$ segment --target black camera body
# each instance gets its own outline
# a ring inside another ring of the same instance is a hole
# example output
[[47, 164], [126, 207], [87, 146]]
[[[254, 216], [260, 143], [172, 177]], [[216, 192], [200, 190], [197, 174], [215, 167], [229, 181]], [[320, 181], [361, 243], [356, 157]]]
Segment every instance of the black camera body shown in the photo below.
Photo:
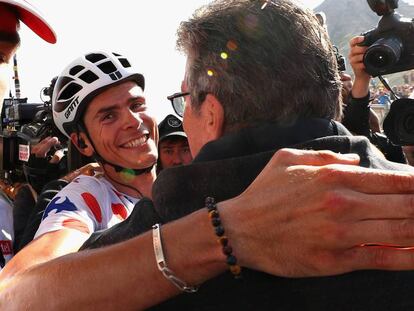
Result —
[[4, 100], [1, 115], [0, 146], [0, 171], [2, 172], [3, 178], [12, 182], [19, 182], [24, 180], [23, 165], [29, 160], [30, 154], [30, 143], [25, 135], [20, 131], [25, 124], [32, 122], [33, 118], [37, 112], [42, 110], [45, 104], [28, 103], [26, 98], [8, 98]]
[[52, 111], [50, 105], [44, 105], [41, 110], [37, 111], [33, 118], [32, 118], [31, 122], [25, 124], [20, 127], [19, 136], [32, 144], [36, 144], [43, 139], [49, 136], [54, 137], [58, 137], [60, 142], [66, 142], [67, 138], [63, 135], [55, 125], [53, 121]]
[[404, 18], [393, 10], [398, 7], [398, 0], [368, 0], [368, 3], [372, 10], [382, 17], [379, 22], [377, 28], [362, 34], [365, 38], [361, 45], [368, 46], [368, 48], [364, 55], [363, 61], [366, 68], [365, 71], [374, 77], [387, 74], [409, 70], [414, 68], [414, 24], [413, 20]]
[[8, 98], [4, 99], [2, 112], [1, 113], [2, 129], [7, 128], [13, 128], [19, 130], [22, 125], [32, 121], [35, 114], [39, 111], [43, 109], [44, 105], [43, 103], [28, 103], [26, 98]]
[[[54, 136], [58, 137], [59, 141], [64, 144], [67, 142], [67, 138], [62, 134], [53, 122], [52, 110], [50, 101], [44, 100], [44, 103], [28, 103], [26, 98], [9, 98], [4, 100], [1, 116], [0, 145], [0, 171], [4, 178], [13, 182], [18, 182], [24, 180], [24, 168], [28, 165], [30, 154], [30, 146], [37, 143], [48, 136]], [[42, 93], [44, 96], [51, 97], [56, 79], [53, 79], [50, 86], [43, 88]], [[54, 153], [57, 149], [51, 148], [50, 154]]]

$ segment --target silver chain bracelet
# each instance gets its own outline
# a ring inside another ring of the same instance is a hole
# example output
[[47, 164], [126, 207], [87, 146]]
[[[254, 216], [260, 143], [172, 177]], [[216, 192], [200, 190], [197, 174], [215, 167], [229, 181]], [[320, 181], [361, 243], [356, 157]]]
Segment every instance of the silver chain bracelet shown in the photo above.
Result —
[[166, 279], [167, 279], [179, 289], [184, 292], [190, 293], [194, 293], [198, 291], [198, 286], [190, 286], [184, 281], [177, 277], [172, 270], [168, 268], [164, 255], [162, 245], [160, 228], [161, 226], [160, 224], [156, 224], [152, 227], [153, 231], [153, 243], [155, 256], [158, 268], [162, 273]]

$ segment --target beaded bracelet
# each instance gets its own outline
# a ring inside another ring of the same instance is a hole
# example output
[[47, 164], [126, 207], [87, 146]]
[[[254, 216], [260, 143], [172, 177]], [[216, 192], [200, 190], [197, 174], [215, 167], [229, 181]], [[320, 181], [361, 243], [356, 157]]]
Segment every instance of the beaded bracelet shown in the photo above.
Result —
[[210, 219], [215, 231], [215, 233], [218, 238], [218, 242], [222, 247], [222, 251], [226, 258], [226, 262], [229, 267], [230, 271], [236, 279], [241, 279], [241, 267], [237, 263], [237, 258], [233, 255], [233, 251], [230, 245], [227, 237], [225, 234], [224, 226], [223, 228], [220, 217], [214, 198], [208, 196], [205, 200], [205, 205], [208, 210]]

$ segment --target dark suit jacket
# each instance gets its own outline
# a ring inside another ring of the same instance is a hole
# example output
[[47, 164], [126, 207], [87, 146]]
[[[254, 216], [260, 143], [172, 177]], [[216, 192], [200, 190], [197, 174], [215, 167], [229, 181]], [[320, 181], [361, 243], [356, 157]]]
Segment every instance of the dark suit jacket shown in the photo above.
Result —
[[[126, 223], [119, 225], [102, 234], [91, 239], [84, 248], [90, 248], [127, 239], [136, 234], [150, 229], [151, 225], [157, 222], [167, 222], [184, 216], [203, 207], [205, 197], [212, 196], [220, 201], [236, 196], [245, 190], [267, 163], [277, 149], [289, 146], [300, 148], [320, 150], [325, 149], [343, 153], [358, 153], [361, 158], [361, 165], [367, 167], [390, 169], [412, 170], [411, 168], [382, 159], [366, 138], [349, 136], [349, 132], [341, 125], [332, 121], [317, 119], [301, 120], [294, 124], [285, 126], [267, 124], [257, 128], [244, 129], [235, 134], [225, 136], [204, 146], [191, 165], [164, 170], [157, 179], [153, 189], [154, 207], [147, 201], [143, 201], [143, 207], [138, 206]], [[359, 271], [338, 276], [328, 277], [293, 279], [277, 277], [244, 268], [244, 279], [240, 282], [233, 279], [230, 273], [225, 273], [203, 284], [198, 293], [180, 295], [154, 308], [154, 310], [323, 310], [414, 310], [414, 272]]]

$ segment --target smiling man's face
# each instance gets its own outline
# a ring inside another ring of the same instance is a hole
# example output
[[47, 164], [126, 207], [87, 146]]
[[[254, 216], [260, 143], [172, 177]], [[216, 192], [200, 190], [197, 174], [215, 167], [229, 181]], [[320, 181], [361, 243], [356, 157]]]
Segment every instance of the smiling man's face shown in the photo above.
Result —
[[157, 129], [155, 120], [148, 115], [146, 102], [142, 89], [134, 82], [128, 81], [109, 88], [94, 98], [89, 105], [85, 114], [84, 121], [87, 130], [97, 152], [106, 160], [110, 162], [126, 168], [139, 169], [147, 168], [153, 165], [157, 159]]

